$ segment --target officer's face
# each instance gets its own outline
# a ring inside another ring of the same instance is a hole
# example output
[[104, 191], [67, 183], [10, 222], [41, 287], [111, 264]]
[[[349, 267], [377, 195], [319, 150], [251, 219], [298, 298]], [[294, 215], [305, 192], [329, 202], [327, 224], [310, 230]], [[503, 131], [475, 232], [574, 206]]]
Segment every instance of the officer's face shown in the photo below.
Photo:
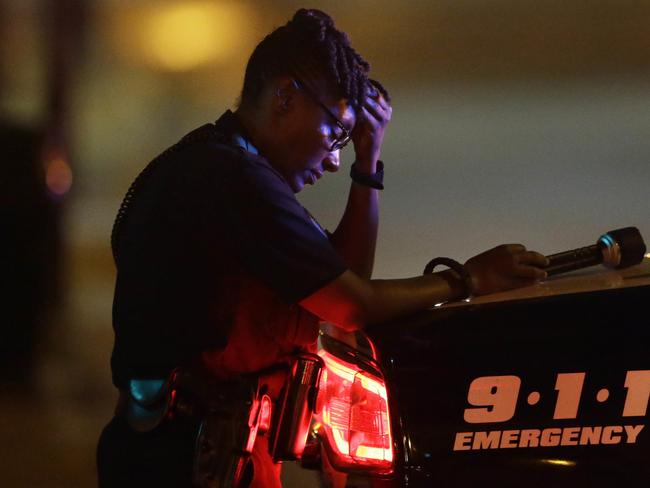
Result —
[[340, 150], [336, 148], [336, 142], [341, 140], [344, 132], [338, 123], [343, 125], [347, 131], [351, 132], [356, 122], [355, 111], [345, 101], [331, 97], [324, 97], [317, 101], [314, 97], [302, 90], [296, 90], [294, 104], [287, 123], [284, 127], [285, 133], [282, 157], [277, 159], [276, 167], [283, 175], [295, 193], [299, 192], [308, 184], [314, 184], [322, 177], [324, 173], [337, 171], [339, 167]]

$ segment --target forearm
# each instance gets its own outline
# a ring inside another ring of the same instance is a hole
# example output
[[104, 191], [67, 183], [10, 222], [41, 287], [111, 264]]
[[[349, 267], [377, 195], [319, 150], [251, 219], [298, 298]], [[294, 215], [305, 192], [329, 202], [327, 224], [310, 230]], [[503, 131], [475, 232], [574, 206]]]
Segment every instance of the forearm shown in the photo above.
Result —
[[302, 306], [324, 319], [346, 330], [351, 331], [378, 323], [384, 322], [428, 308], [437, 303], [449, 301], [465, 296], [464, 284], [455, 272], [447, 270], [442, 272], [404, 279], [378, 280], [365, 280], [348, 270], [336, 280], [301, 302]]
[[373, 296], [364, 307], [363, 315], [360, 321], [363, 327], [395, 319], [399, 317], [430, 308], [435, 304], [459, 299], [465, 296], [464, 285], [457, 274], [449, 270], [405, 279], [377, 280], [370, 280]]
[[373, 269], [378, 228], [378, 190], [352, 182], [345, 211], [340, 222], [331, 238], [332, 245], [343, 258], [349, 268], [359, 276], [366, 279], [370, 279]]
[[531, 285], [547, 276], [544, 268], [548, 266], [548, 258], [536, 251], [527, 251], [524, 246], [515, 244], [497, 246], [472, 258], [463, 265], [469, 274], [471, 284], [468, 288], [467, 280], [453, 269], [412, 278], [388, 280], [369, 280], [361, 278], [348, 269], [331, 282], [300, 302], [301, 306], [318, 316], [348, 331], [391, 320], [432, 306], [437, 303], [457, 300], [465, 297], [470, 293], [480, 295]]
[[[345, 212], [331, 239], [335, 248], [343, 258], [349, 268], [361, 278], [368, 280], [372, 277], [378, 226], [378, 190], [370, 186], [376, 182], [372, 178], [377, 176], [377, 172], [385, 128], [391, 118], [392, 110], [386, 90], [377, 82], [368, 81], [366, 96], [361, 106], [356, 108], [356, 123], [352, 133], [355, 155], [354, 172], [356, 181], [352, 183]], [[367, 178], [371, 179], [369, 187]]]

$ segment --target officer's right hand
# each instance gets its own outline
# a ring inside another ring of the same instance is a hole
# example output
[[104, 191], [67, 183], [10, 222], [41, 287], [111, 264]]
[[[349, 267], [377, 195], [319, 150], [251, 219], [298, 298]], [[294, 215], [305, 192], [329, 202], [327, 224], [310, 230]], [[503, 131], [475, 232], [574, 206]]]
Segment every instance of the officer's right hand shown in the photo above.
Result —
[[541, 279], [545, 279], [547, 275], [543, 268], [548, 265], [548, 259], [543, 255], [534, 251], [529, 251], [521, 244], [508, 244], [495, 247], [471, 258], [464, 264], [470, 275], [472, 284], [472, 291], [474, 295], [482, 295], [530, 285]]
[[357, 122], [352, 134], [352, 139], [354, 146], [357, 169], [362, 172], [375, 173], [374, 165], [379, 158], [384, 136], [385, 130], [390, 121], [392, 114], [392, 107], [387, 92], [385, 97], [373, 80], [369, 82], [369, 91], [357, 114]]

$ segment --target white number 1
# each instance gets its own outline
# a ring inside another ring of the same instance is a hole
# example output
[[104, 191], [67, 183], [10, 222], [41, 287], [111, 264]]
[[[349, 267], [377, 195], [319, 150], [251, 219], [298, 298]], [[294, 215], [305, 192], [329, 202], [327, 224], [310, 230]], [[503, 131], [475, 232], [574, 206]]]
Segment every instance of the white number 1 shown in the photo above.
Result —
[[646, 370], [641, 370], [637, 371], [628, 371], [625, 382], [625, 386], [628, 390], [623, 412], [623, 417], [634, 416], [645, 416], [647, 411], [648, 404], [650, 396], [650, 371]]
[[558, 392], [554, 415], [553, 419], [573, 419], [577, 417], [577, 414], [585, 376], [584, 372], [578, 373], [563, 373], [557, 375], [555, 388]]

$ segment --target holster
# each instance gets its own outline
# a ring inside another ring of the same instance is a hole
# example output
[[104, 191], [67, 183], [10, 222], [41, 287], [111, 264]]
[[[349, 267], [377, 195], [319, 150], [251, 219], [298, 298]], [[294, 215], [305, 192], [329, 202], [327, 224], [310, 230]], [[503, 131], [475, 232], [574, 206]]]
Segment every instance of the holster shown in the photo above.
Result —
[[201, 423], [196, 443], [193, 472], [193, 481], [196, 486], [203, 488], [233, 488], [238, 486], [250, 455], [259, 429], [268, 429], [268, 421], [271, 411], [271, 399], [261, 391], [259, 379], [255, 376], [226, 383], [220, 382], [218, 393], [212, 396], [201, 415]]
[[323, 360], [318, 355], [307, 353], [302, 353], [295, 356], [293, 361], [273, 418], [273, 425], [271, 430], [269, 447], [271, 456], [275, 462], [286, 460], [296, 460], [301, 458], [309, 432], [312, 416], [316, 409], [316, 401], [321, 373], [324, 366]]
[[[274, 462], [300, 459], [303, 452], [311, 423], [312, 415], [315, 411], [320, 377], [324, 364], [321, 358], [314, 354], [302, 353], [294, 356], [287, 373], [279, 399], [273, 406], [272, 416], [269, 416], [271, 405], [270, 400], [260, 387], [264, 382], [264, 375], [256, 381], [248, 380], [240, 383], [236, 395], [231, 393], [223, 404], [226, 408], [213, 408], [204, 418], [198, 440], [195, 461], [195, 482], [202, 487], [236, 487], [242, 475], [248, 455], [252, 450], [258, 429], [261, 433], [269, 430], [269, 451]], [[222, 456], [227, 445], [238, 446], [230, 456]], [[219, 484], [220, 480], [233, 480], [232, 484]]]

